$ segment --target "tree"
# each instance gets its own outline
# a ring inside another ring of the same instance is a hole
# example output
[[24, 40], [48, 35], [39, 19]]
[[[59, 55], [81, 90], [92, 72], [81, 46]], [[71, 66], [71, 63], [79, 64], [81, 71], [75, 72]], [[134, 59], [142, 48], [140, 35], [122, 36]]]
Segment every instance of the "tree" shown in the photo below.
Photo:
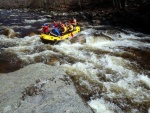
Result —
[[121, 10], [125, 10], [126, 8], [126, 6], [127, 0], [113, 0], [113, 4], [115, 9], [120, 11]]

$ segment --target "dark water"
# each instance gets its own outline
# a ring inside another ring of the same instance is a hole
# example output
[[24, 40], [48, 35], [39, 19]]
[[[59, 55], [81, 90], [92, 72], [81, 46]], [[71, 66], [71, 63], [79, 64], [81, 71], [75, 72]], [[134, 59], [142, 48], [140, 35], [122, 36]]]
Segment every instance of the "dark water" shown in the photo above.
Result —
[[17, 10], [0, 10], [0, 14], [1, 16], [0, 21], [1, 27], [0, 31], [4, 30], [1, 28], [4, 27], [10, 27], [14, 29], [16, 33], [17, 32], [18, 32], [22, 35], [19, 37], [23, 37], [27, 35], [28, 35], [33, 32], [36, 33], [40, 33], [39, 30], [39, 29], [43, 24], [44, 22], [52, 20], [48, 18], [44, 18], [45, 13], [39, 13], [35, 11], [29, 11], [19, 10], [15, 9]]
[[[71, 40], [67, 40], [57, 44], [51, 45], [42, 43], [39, 37], [39, 34], [32, 36], [27, 36], [27, 34], [31, 32], [40, 31], [41, 26], [44, 22], [48, 22], [52, 23], [55, 19], [57, 20], [58, 18], [47, 18], [47, 14], [43, 13], [40, 14], [35, 12], [25, 12], [18, 10], [11, 11], [7, 10], [0, 10], [1, 17], [0, 20], [2, 27], [7, 26], [12, 27], [16, 31], [21, 33], [23, 37], [17, 37], [13, 39], [7, 37], [3, 35], [0, 35], [0, 72], [5, 73], [12, 72], [31, 64], [41, 62], [50, 65], [63, 67], [67, 75], [71, 77], [76, 87], [82, 98], [86, 100], [86, 101], [95, 112], [96, 113], [150, 113], [150, 46], [150, 36], [146, 34], [134, 32], [126, 29], [120, 29], [109, 26], [86, 26], [75, 38]], [[68, 17], [63, 15], [60, 19], [65, 21]], [[84, 41], [79, 41], [81, 39]]]

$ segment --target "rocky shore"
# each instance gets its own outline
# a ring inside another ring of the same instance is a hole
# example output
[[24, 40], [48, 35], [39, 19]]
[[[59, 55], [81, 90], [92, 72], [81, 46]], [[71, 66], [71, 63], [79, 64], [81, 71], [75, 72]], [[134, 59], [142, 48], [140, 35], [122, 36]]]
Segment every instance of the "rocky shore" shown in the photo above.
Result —
[[62, 68], [58, 67], [54, 67], [40, 63], [36, 64], [33, 64], [14, 72], [9, 73], [5, 74], [0, 74], [0, 112], [3, 113], [93, 113], [93, 112], [89, 106], [84, 102], [77, 93], [72, 81], [71, 80], [65, 73]]

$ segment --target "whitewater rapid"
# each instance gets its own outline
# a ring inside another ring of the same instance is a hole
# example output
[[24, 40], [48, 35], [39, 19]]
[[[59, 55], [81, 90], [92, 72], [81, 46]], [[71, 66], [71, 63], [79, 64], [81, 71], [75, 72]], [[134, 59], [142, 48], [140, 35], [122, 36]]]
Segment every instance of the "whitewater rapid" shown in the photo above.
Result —
[[[109, 26], [87, 26], [87, 28], [82, 28], [82, 31], [76, 36], [84, 38], [85, 42], [86, 43], [82, 43], [76, 39], [78, 37], [74, 37], [76, 41], [72, 43], [71, 39], [53, 45], [47, 44], [42, 43], [40, 39], [40, 35], [28, 36], [20, 37], [16, 37], [12, 39], [0, 34], [0, 57], [1, 66], [0, 64], [1, 73], [5, 73], [14, 71], [24, 67], [28, 65], [41, 62], [50, 65], [63, 67], [66, 73], [73, 81], [75, 85], [78, 92], [81, 96], [96, 113], [150, 113], [150, 50], [150, 37], [149, 35], [124, 29], [120, 29]], [[6, 20], [5, 22], [9, 24], [14, 29], [27, 29], [30, 31], [31, 28], [39, 28], [39, 26], [33, 26], [39, 24], [47, 20], [44, 16], [39, 16], [39, 19], [34, 19], [38, 16], [33, 13], [30, 14], [21, 12], [16, 12], [11, 15], [12, 11], [7, 11], [8, 15], [10, 13], [10, 17], [13, 18], [14, 24]], [[17, 17], [18, 13], [22, 16], [21, 20], [23, 24], [15, 23], [16, 22], [15, 18]]]
[[[66, 70], [66, 74], [71, 77], [75, 84], [77, 89], [81, 94], [83, 98], [85, 98], [90, 106], [94, 109], [95, 113], [113, 113], [117, 112], [121, 113], [125, 113], [129, 112], [134, 113], [140, 113], [149, 112], [150, 106], [150, 84], [150, 80], [149, 76], [150, 70], [144, 69], [137, 62], [134, 57], [142, 57], [140, 56], [136, 56], [136, 51], [134, 54], [134, 49], [143, 50], [149, 52], [150, 44], [139, 40], [149, 39], [150, 37], [148, 35], [140, 37], [135, 33], [130, 33], [126, 34], [119, 31], [111, 34], [106, 30], [98, 30], [94, 29], [86, 29], [82, 31], [79, 35], [83, 35], [87, 41], [83, 44], [79, 42], [73, 43], [69, 40], [64, 41], [59, 43], [55, 45], [47, 44], [42, 43], [38, 35], [32, 36], [31, 37], [27, 36], [23, 38], [18, 38], [10, 39], [3, 35], [0, 35], [0, 40], [1, 44], [6, 46], [1, 48], [1, 53], [12, 53], [16, 55], [16, 60], [19, 59], [23, 62], [22, 67], [34, 63], [38, 62], [42, 62], [48, 64], [53, 61], [53, 65], [59, 65]], [[92, 35], [97, 32], [96, 36]], [[133, 49], [132, 52], [127, 50]]]

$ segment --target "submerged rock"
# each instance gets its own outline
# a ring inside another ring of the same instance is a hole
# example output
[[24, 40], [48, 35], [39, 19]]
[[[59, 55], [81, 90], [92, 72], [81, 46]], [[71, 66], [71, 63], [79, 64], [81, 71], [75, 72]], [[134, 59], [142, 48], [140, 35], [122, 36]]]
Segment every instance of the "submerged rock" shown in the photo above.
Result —
[[87, 43], [86, 42], [86, 38], [85, 37], [87, 36], [80, 34], [82, 35], [77, 35], [77, 36], [71, 39], [71, 43], [77, 43], [77, 42], [81, 44]]
[[58, 67], [54, 67], [40, 63], [36, 64], [30, 65], [26, 67], [15, 72], [0, 75], [0, 86], [1, 84], [0, 91], [0, 112], [3, 113], [32, 113], [30, 112], [39, 113], [92, 113], [92, 112], [91, 108], [84, 103], [83, 101], [76, 92], [76, 90], [71, 80], [65, 73], [62, 69]]
[[4, 29], [3, 32], [4, 35], [10, 37], [8, 38], [13, 38], [17, 36], [18, 34], [11, 28], [8, 27]]
[[27, 36], [31, 36], [30, 37], [35, 35], [39, 35], [36, 33], [32, 32]]

